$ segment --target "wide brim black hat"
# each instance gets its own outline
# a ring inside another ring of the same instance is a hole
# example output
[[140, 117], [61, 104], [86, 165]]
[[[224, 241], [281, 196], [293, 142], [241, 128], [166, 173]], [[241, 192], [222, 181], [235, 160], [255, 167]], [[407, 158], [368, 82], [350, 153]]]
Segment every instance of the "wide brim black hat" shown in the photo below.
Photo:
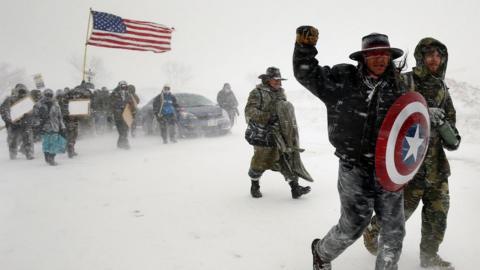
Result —
[[404, 52], [400, 49], [391, 47], [387, 35], [376, 33], [372, 33], [362, 38], [362, 50], [350, 54], [350, 59], [357, 61], [363, 61], [363, 55], [365, 52], [379, 50], [389, 50], [391, 53], [391, 58], [396, 59], [402, 56]]

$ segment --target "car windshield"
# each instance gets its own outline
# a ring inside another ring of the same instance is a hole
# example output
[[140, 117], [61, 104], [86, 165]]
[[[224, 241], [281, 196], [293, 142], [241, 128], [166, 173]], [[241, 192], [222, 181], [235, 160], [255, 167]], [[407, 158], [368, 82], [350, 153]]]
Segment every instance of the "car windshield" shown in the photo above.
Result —
[[210, 106], [215, 105], [212, 101], [205, 97], [200, 95], [192, 94], [176, 94], [175, 96], [180, 107], [191, 107]]

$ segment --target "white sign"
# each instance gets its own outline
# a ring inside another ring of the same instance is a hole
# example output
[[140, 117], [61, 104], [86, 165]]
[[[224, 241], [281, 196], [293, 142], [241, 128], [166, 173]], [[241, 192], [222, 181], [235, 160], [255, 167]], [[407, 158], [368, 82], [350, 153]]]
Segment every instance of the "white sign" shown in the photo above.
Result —
[[69, 116], [88, 116], [90, 113], [90, 99], [79, 99], [75, 100], [70, 100], [68, 104], [68, 108]]
[[10, 115], [12, 122], [15, 122], [19, 120], [26, 114], [31, 112], [35, 103], [31, 97], [32, 96], [26, 96], [26, 97], [18, 101], [10, 107]]
[[45, 87], [45, 85], [41, 74], [35, 74], [34, 77], [34, 81], [37, 89], [41, 89]]

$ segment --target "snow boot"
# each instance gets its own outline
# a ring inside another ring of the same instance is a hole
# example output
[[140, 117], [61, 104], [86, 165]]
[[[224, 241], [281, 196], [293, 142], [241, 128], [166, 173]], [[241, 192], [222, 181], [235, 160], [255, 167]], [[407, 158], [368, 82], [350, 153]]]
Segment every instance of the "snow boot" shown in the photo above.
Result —
[[304, 187], [299, 185], [298, 182], [299, 181], [293, 180], [289, 182], [291, 189], [292, 198], [295, 199], [296, 199], [310, 192], [311, 188], [308, 186]]
[[10, 152], [9, 155], [10, 160], [15, 160], [17, 157], [17, 153], [13, 152]]
[[320, 257], [315, 248], [315, 247], [320, 240], [321, 239], [314, 239], [311, 245], [311, 249], [313, 258], [313, 270], [330, 270], [332, 269], [331, 264], [330, 262], [324, 262]]
[[422, 268], [440, 270], [453, 270], [455, 269], [451, 263], [442, 259], [438, 254], [433, 255], [427, 254], [422, 252], [420, 255], [420, 265]]
[[255, 198], [261, 198], [262, 196], [262, 192], [261, 194], [260, 189], [259, 180], [252, 180], [251, 183], [251, 187], [250, 192], [252, 197]]
[[364, 244], [366, 248], [372, 255], [377, 256], [378, 252], [378, 235], [379, 233], [378, 226], [376, 226], [376, 222], [368, 225], [363, 233], [363, 238]]
[[58, 163], [56, 163], [54, 159], [55, 159], [56, 154], [49, 154], [50, 158], [49, 165], [54, 166], [58, 165]]
[[75, 151], [74, 148], [74, 146], [73, 145], [69, 145], [67, 148], [68, 157], [71, 158], [72, 158], [78, 155]]

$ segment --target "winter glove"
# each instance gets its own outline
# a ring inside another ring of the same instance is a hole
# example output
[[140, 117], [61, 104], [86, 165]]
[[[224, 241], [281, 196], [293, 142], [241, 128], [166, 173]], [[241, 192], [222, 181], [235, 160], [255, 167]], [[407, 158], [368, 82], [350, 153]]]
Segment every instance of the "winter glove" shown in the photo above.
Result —
[[296, 43], [303, 45], [308, 45], [315, 46], [317, 42], [318, 38], [318, 31], [315, 27], [311, 26], [301, 26], [296, 29]]
[[441, 126], [444, 122], [445, 115], [445, 111], [443, 109], [435, 107], [432, 107], [428, 108], [430, 119], [432, 126], [436, 127], [437, 126]]

